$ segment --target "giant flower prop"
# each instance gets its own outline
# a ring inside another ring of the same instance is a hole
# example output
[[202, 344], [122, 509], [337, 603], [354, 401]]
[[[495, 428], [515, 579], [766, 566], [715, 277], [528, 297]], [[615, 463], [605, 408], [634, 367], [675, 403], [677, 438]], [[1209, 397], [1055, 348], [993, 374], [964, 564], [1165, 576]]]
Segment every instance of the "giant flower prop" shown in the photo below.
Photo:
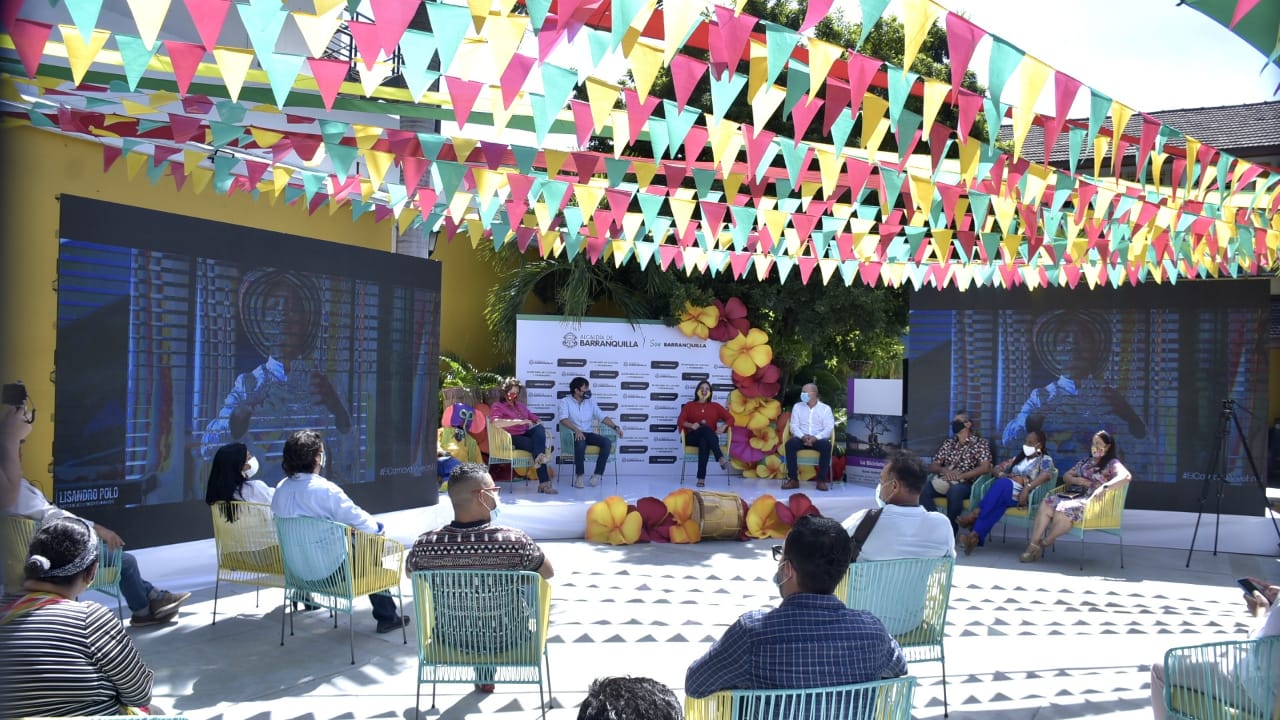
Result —
[[786, 468], [785, 463], [781, 456], [774, 454], [763, 457], [763, 461], [753, 467], [749, 467], [743, 471], [744, 477], [752, 477], [766, 479], [776, 479], [786, 477]]
[[720, 360], [732, 368], [737, 375], [748, 376], [754, 375], [759, 369], [772, 361], [773, 354], [768, 335], [762, 330], [753, 327], [749, 332], [728, 341], [720, 349]]
[[720, 321], [720, 309], [716, 306], [697, 307], [687, 302], [685, 309], [681, 315], [678, 327], [681, 332], [687, 336], [696, 336], [703, 339], [708, 338], [712, 328], [718, 325]]
[[688, 488], [681, 488], [668, 495], [663, 502], [676, 522], [670, 528], [670, 542], [675, 543], [695, 543], [701, 541], [701, 530], [699, 522], [692, 518], [697, 501], [692, 490]]
[[740, 392], [747, 397], [775, 397], [781, 389], [781, 374], [779, 368], [775, 365], [770, 363], [758, 369], [756, 373], [747, 377], [733, 372], [733, 381]]
[[749, 332], [751, 326], [747, 318], [747, 309], [744, 303], [736, 296], [723, 303], [717, 299], [714, 304], [720, 310], [719, 321], [710, 331], [709, 338], [721, 342], [726, 342]]
[[650, 497], [644, 497], [637, 500], [636, 507], [642, 518], [641, 542], [645, 540], [664, 543], [671, 542], [670, 535], [670, 529], [676, 522], [665, 504], [656, 498]]
[[642, 527], [642, 518], [639, 512], [629, 507], [622, 497], [612, 496], [596, 503], [588, 510], [585, 539], [589, 541], [614, 545], [633, 544], [640, 539]]
[[780, 439], [776, 429], [772, 426], [767, 426], [763, 428], [752, 430], [748, 441], [751, 447], [760, 452], [768, 454], [773, 453], [778, 450], [780, 443]]
[[736, 389], [729, 396], [729, 411], [733, 417], [735, 426], [746, 428], [752, 431], [769, 427], [773, 421], [777, 419], [782, 411], [781, 405], [777, 400], [770, 398], [748, 398]]
[[749, 507], [746, 518], [746, 533], [749, 537], [760, 538], [784, 538], [798, 518], [807, 515], [822, 515], [805, 494], [799, 493], [791, 494], [786, 503], [779, 502], [770, 495], [761, 496]]

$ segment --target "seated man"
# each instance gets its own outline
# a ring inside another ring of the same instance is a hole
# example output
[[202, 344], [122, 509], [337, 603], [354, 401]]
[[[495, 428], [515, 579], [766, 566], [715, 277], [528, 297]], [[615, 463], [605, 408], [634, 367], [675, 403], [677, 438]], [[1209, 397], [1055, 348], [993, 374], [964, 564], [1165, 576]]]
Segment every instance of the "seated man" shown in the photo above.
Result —
[[826, 687], [866, 682], [905, 675], [907, 667], [901, 648], [877, 618], [866, 611], [848, 609], [833, 593], [849, 566], [850, 542], [843, 528], [834, 519], [811, 516], [799, 517], [782, 545], [773, 548], [778, 564], [774, 579], [784, 600], [777, 609], [752, 611], [741, 616], [709, 650], [689, 667], [686, 676], [686, 695], [699, 699], [725, 689], [796, 689]]
[[642, 677], [607, 677], [592, 681], [587, 696], [580, 707], [577, 720], [683, 720], [683, 713], [680, 703], [671, 689], [656, 680]]
[[[384, 527], [367, 512], [352, 502], [342, 489], [319, 474], [325, 465], [325, 447], [320, 433], [311, 429], [292, 432], [285, 442], [283, 450], [282, 467], [287, 476], [277, 487], [272, 500], [272, 514], [278, 518], [311, 517], [342, 523], [365, 533], [381, 535]], [[411, 619], [397, 614], [395, 600], [385, 592], [368, 595], [373, 609], [372, 614], [377, 622], [376, 632], [384, 634], [408, 625]], [[341, 561], [329, 571], [341, 571]]]
[[[34, 410], [28, 410], [25, 395], [18, 405], [0, 405], [0, 504], [5, 512], [26, 517], [41, 522], [47, 517], [74, 516], [50, 503], [43, 493], [23, 476], [20, 461], [20, 445], [30, 433], [35, 419]], [[119, 588], [132, 613], [131, 624], [136, 626], [170, 622], [176, 618], [182, 604], [190, 597], [190, 593], [174, 593], [157, 589], [142, 577], [136, 559], [132, 554], [125, 552], [122, 556]], [[123, 547], [125, 543], [120, 536], [104, 526], [91, 523], [98, 536], [112, 550]]]
[[574, 377], [570, 383], [570, 392], [561, 401], [559, 408], [559, 423], [573, 433], [575, 478], [572, 483], [573, 488], [584, 488], [584, 482], [586, 446], [591, 445], [599, 448], [594, 471], [590, 479], [590, 486], [598, 485], [604, 473], [611, 448], [610, 439], [593, 431], [594, 423], [598, 422], [613, 429], [621, 439], [623, 431], [611, 418], [606, 416], [592, 398], [589, 381], [583, 377]]
[[958, 529], [957, 519], [963, 510], [963, 503], [970, 495], [973, 482], [986, 473], [990, 472], [992, 465], [991, 449], [987, 440], [975, 432], [971, 418], [965, 410], [956, 413], [951, 424], [952, 436], [945, 439], [934, 455], [927, 471], [934, 474], [926, 484], [921, 495], [921, 504], [929, 511], [936, 511], [935, 498], [944, 495], [947, 499], [947, 513], [953, 536]]
[[818, 491], [828, 491], [834, 419], [830, 406], [819, 401], [817, 384], [810, 383], [803, 386], [800, 401], [793, 407], [789, 422], [791, 436], [785, 446], [788, 479], [780, 488], [784, 490], [799, 488], [797, 452], [803, 449], [817, 450], [820, 455], [816, 478]]
[[889, 456], [882, 470], [876, 492], [876, 499], [880, 509], [861, 510], [853, 514], [842, 523], [851, 537], [856, 536], [858, 528], [865, 522], [871, 525], [854, 561], [858, 562], [912, 558], [934, 558], [955, 555], [954, 538], [946, 521], [940, 514], [927, 512], [920, 504], [920, 494], [926, 483], [925, 467], [919, 458], [905, 451], [894, 451]]

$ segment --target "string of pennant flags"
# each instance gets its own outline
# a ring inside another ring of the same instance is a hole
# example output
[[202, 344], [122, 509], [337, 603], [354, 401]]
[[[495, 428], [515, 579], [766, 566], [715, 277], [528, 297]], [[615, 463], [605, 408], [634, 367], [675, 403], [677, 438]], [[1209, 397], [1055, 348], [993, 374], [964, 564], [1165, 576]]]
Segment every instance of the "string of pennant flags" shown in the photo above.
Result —
[[[744, 277], [854, 282], [900, 286], [1096, 286], [1274, 272], [1280, 240], [1280, 171], [1220, 151], [1107, 97], [993, 35], [987, 94], [959, 87], [975, 48], [989, 33], [929, 0], [906, 0], [903, 10], [907, 69], [935, 22], [946, 28], [953, 82], [934, 80], [804, 34], [830, 10], [831, 0], [812, 2], [799, 30], [759, 20], [731, 6], [691, 1], [657, 6], [656, 0], [528, 0], [521, 15], [487, 0], [458, 5], [418, 0], [315, 0], [314, 14], [288, 10], [277, 0], [128, 1], [136, 35], [98, 27], [102, 0], [65, 0], [49, 11], [29, 0], [7, 5], [0, 45], [4, 119], [103, 141], [104, 169], [123, 158], [129, 171], [198, 191], [246, 192], [316, 211], [369, 213], [409, 230], [421, 224], [498, 248], [509, 243], [541, 254]], [[388, 116], [451, 121], [458, 129], [448, 134], [384, 126]], [[1013, 140], [1006, 146], [972, 136], [980, 112], [992, 129], [1010, 116]], [[883, 13], [888, 0], [862, 1], [862, 42]], [[337, 34], [347, 33], [356, 50], [353, 62], [326, 56]], [[1067, 119], [1066, 110], [1083, 91], [1090, 99], [1088, 119]], [[663, 69], [670, 73], [675, 99], [649, 94]], [[1065, 137], [1068, 168], [1047, 165], [1050, 151]], [[691, 105], [693, 89], [706, 77], [712, 107]], [[1034, 100], [1051, 91], [1057, 114], [1036, 114]], [[746, 102], [752, 122], [727, 120], [727, 110]], [[1044, 148], [1024, 147], [1031, 126], [1043, 127]], [[791, 137], [763, 129], [777, 117], [790, 121]], [[608, 138], [613, 152], [590, 150], [592, 138]], [[938, 121], [944, 105], [955, 110], [954, 128]], [[607, 78], [621, 66], [632, 80], [624, 86]], [[1021, 91], [1013, 108], [1001, 99], [1014, 83]], [[1124, 133], [1134, 115], [1142, 119], [1137, 137]], [[348, 111], [366, 114], [368, 124], [347, 121]], [[411, 27], [424, 12], [432, 31]], [[920, 114], [906, 107], [909, 97], [921, 98]], [[248, 47], [219, 44], [243, 36]], [[819, 127], [823, 141], [803, 140]]]

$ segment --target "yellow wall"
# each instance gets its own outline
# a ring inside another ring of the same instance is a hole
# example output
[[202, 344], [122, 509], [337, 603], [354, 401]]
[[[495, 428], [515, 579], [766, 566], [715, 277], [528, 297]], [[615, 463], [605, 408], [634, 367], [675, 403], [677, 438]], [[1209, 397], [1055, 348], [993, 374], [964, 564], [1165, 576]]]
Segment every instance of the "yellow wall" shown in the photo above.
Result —
[[[190, 183], [179, 193], [168, 176], [153, 186], [141, 170], [130, 180], [123, 158], [104, 174], [101, 145], [26, 127], [0, 130], [0, 147], [4, 160], [4, 184], [0, 209], [3, 219], [0, 253], [0, 377], [6, 382], [17, 378], [26, 382], [40, 416], [23, 450], [23, 468], [31, 481], [48, 486], [53, 430], [50, 420], [55, 390], [50, 380], [55, 342], [56, 296], [52, 290], [56, 269], [60, 193], [363, 247], [391, 251], [391, 221], [375, 223], [371, 212], [352, 222], [349, 208], [341, 207], [331, 216], [326, 207], [309, 216], [302, 205], [271, 204], [265, 197], [258, 201], [243, 192], [230, 197], [216, 194], [211, 187], [196, 195]], [[496, 363], [482, 313], [484, 301], [493, 273], [476, 258], [468, 242], [440, 243], [435, 259], [442, 261], [443, 286], [441, 348], [457, 353], [481, 368]]]

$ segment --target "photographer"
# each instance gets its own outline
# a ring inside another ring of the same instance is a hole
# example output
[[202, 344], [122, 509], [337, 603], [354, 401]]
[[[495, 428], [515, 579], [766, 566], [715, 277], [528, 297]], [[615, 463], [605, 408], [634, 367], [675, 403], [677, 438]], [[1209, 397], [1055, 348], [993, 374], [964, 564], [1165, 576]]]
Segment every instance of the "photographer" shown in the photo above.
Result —
[[[41, 521], [48, 517], [74, 516], [50, 503], [42, 491], [33, 485], [22, 475], [20, 445], [30, 433], [36, 418], [36, 410], [31, 405], [25, 386], [20, 383], [4, 384], [0, 417], [0, 487], [4, 488], [1, 497], [4, 512]], [[126, 551], [122, 556], [120, 589], [132, 613], [132, 625], [148, 625], [168, 622], [175, 619], [183, 602], [190, 597], [190, 593], [173, 593], [155, 588], [141, 577], [135, 557]], [[93, 524], [96, 535], [113, 550], [125, 546], [124, 542], [118, 534], [99, 524]]]

